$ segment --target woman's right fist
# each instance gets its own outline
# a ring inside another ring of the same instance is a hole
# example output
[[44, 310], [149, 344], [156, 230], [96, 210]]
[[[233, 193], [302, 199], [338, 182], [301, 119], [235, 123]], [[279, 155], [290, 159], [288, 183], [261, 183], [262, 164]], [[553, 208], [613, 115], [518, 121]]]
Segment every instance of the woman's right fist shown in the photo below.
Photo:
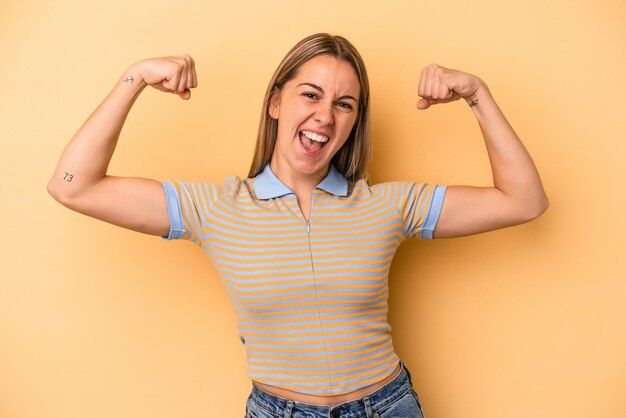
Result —
[[178, 95], [183, 99], [188, 100], [191, 95], [190, 89], [197, 87], [197, 80], [194, 61], [191, 56], [185, 54], [166, 57], [154, 58], [143, 60], [135, 64], [131, 67], [130, 71], [137, 74], [145, 83], [161, 91], [173, 93]]

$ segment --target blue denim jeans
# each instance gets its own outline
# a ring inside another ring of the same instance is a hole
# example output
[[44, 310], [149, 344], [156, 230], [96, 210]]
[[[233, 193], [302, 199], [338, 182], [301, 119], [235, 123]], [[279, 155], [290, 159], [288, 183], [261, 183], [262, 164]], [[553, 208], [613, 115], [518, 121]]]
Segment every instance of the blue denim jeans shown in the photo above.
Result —
[[418, 397], [412, 386], [410, 374], [407, 368], [403, 365], [398, 376], [374, 392], [362, 398], [334, 406], [324, 406], [308, 404], [294, 401], [270, 394], [254, 386], [246, 405], [246, 418], [396, 418], [424, 418], [421, 405]]

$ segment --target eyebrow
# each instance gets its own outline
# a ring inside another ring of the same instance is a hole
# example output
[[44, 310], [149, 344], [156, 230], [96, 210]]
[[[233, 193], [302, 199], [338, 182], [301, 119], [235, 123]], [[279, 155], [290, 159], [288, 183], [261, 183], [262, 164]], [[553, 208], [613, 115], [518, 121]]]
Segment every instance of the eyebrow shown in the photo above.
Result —
[[[305, 83], [301, 83], [297, 86], [299, 87], [305, 85], [310, 87], [322, 93], [324, 93], [324, 92], [323, 88], [315, 84], [306, 82]], [[358, 103], [357, 99], [350, 95], [346, 95], [339, 97], [337, 100], [351, 99]]]

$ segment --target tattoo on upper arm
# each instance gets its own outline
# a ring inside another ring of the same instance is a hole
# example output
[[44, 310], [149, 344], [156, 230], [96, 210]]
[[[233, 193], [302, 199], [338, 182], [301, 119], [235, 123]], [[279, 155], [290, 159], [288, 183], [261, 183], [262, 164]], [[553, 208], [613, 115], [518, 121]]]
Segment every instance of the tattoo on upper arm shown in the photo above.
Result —
[[127, 84], [132, 84], [134, 82], [134, 78], [133, 77], [129, 75], [125, 80], [124, 78], [124, 82]]
[[65, 173], [64, 180], [68, 181], [66, 182], [71, 182], [73, 178], [73, 174], [66, 172]]

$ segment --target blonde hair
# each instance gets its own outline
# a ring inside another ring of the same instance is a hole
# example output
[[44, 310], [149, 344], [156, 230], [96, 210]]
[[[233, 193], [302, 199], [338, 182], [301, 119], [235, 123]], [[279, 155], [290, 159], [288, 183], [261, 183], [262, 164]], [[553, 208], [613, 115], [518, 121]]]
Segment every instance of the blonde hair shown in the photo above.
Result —
[[356, 73], [360, 86], [360, 93], [357, 117], [352, 130], [346, 142], [334, 157], [332, 161], [336, 168], [347, 178], [353, 181], [364, 175], [371, 158], [371, 122], [369, 100], [369, 81], [363, 60], [354, 46], [346, 39], [340, 36], [334, 36], [327, 33], [318, 33], [304, 38], [293, 47], [282, 60], [271, 79], [264, 98], [254, 157], [247, 177], [254, 177], [260, 173], [269, 162], [273, 154], [277, 136], [278, 121], [269, 116], [269, 104], [274, 94], [278, 93], [285, 83], [294, 78], [302, 65], [314, 57], [321, 55], [329, 55], [351, 64]]

